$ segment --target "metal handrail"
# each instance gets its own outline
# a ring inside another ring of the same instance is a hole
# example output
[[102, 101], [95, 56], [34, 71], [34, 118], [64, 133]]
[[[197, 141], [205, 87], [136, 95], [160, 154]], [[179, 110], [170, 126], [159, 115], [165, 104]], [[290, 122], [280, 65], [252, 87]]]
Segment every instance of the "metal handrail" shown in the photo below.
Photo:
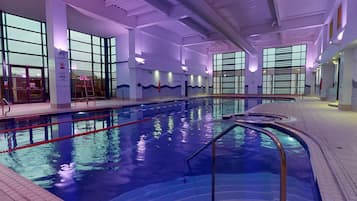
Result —
[[281, 172], [280, 173], [280, 201], [286, 201], [287, 197], [287, 192], [286, 188], [287, 180], [287, 167], [285, 151], [281, 143], [277, 137], [274, 134], [267, 130], [256, 127], [252, 125], [238, 122], [235, 122], [235, 124], [231, 126], [215, 137], [209, 142], [196, 151], [192, 154], [186, 159], [186, 163], [190, 169], [190, 161], [210, 145], [212, 144], [212, 158], [211, 175], [212, 173], [211, 187], [212, 191], [211, 196], [211, 200], [214, 201], [215, 199], [215, 180], [216, 168], [215, 170], [216, 164], [216, 141], [225, 135], [238, 126], [241, 127], [247, 128], [264, 134], [271, 138], [272, 140], [279, 150], [281, 160], [280, 165]]
[[[7, 112], [8, 114], [11, 110], [11, 106], [9, 102], [8, 102], [6, 98], [2, 98], [2, 105], [1, 103], [2, 110], [2, 114], [3, 116], [7, 116]], [[9, 110], [5, 111], [4, 110], [5, 103], [8, 107], [8, 109]]]

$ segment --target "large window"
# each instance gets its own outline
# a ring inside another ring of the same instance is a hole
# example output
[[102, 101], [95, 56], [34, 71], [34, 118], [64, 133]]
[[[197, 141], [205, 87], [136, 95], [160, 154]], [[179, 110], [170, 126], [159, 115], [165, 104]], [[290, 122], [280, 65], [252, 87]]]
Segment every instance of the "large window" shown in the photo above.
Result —
[[230, 53], [216, 54], [213, 57], [213, 94], [243, 94], [245, 86], [245, 52], [234, 52]]
[[46, 29], [44, 23], [24, 18], [6, 13], [2, 13], [3, 19], [3, 24], [5, 44], [5, 51], [7, 55], [7, 63], [15, 65], [28, 65], [40, 67], [47, 67], [47, 57], [46, 34]]
[[304, 94], [305, 82], [305, 76], [306, 54], [306, 45], [296, 45], [294, 46], [285, 47], [279, 48], [267, 48], [263, 50], [263, 94], [283, 94], [300, 95]]
[[[1, 27], [2, 31], [1, 44], [4, 43], [1, 48], [5, 56], [7, 81], [9, 91], [5, 95], [5, 90], [1, 90], [2, 95], [14, 102], [25, 102], [44, 101], [48, 96], [48, 66], [47, 51], [46, 28], [45, 23], [38, 21], [2, 12], [1, 15]], [[1, 79], [1, 89], [5, 89], [4, 84], [3, 69], [2, 66], [0, 71]], [[1, 64], [3, 60], [2, 55], [0, 60]]]
[[[112, 73], [116, 74], [115, 60], [113, 62], [113, 57], [115, 58], [115, 40], [104, 38], [71, 30], [68, 31], [69, 47], [69, 56], [72, 76], [72, 98], [80, 98], [84, 96], [83, 89], [84, 82], [83, 79], [88, 79], [93, 82], [94, 94], [97, 97], [106, 97], [106, 79], [110, 80], [108, 88], [109, 96], [115, 96], [112, 89], [113, 82], [116, 82], [116, 76], [114, 78]], [[108, 67], [106, 70], [106, 61], [108, 62]], [[91, 90], [91, 85], [89, 85], [89, 90]], [[106, 60], [106, 54], [109, 59]], [[107, 48], [107, 53], [105, 50]]]
[[[6, 76], [4, 79], [2, 67], [0, 70], [0, 85], [2, 97], [8, 97], [11, 101], [16, 103], [25, 102], [34, 102], [45, 101], [49, 96], [48, 63], [48, 56], [46, 32], [46, 26], [44, 22], [37, 21], [2, 12], [0, 14], [0, 25], [1, 29], [0, 40], [0, 64], [2, 66], [3, 60], [6, 64]], [[93, 81], [94, 95], [97, 97], [116, 96], [116, 63], [115, 39], [104, 38], [71, 30], [68, 30], [69, 53], [72, 81], [72, 98], [84, 95], [82, 90], [78, 90], [80, 78], [86, 77]], [[8, 87], [4, 86], [4, 82], [8, 84]], [[3, 81], [8, 79], [8, 82]]]

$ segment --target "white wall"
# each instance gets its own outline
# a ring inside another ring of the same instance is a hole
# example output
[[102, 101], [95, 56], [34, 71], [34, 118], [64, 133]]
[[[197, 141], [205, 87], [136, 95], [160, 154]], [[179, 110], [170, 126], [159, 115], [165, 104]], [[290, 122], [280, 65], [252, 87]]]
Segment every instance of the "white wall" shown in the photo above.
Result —
[[[137, 81], [141, 86], [140, 90], [145, 91], [149, 87], [153, 88], [158, 87], [159, 80], [162, 89], [160, 93], [154, 94], [159, 91], [151, 90], [150, 93], [154, 93], [152, 98], [157, 97], [173, 96], [169, 89], [180, 91], [174, 95], [178, 96], [182, 96], [184, 91], [183, 89], [186, 78], [190, 86], [196, 87], [200, 86], [204, 87], [207, 75], [205, 70], [208, 65], [208, 56], [166, 40], [139, 30], [135, 30], [135, 42], [129, 40], [128, 34], [124, 34], [117, 37], [117, 68], [118, 86], [125, 84], [129, 84], [133, 78], [130, 73], [130, 71], [135, 71]], [[144, 64], [136, 63], [134, 67], [130, 68], [127, 61], [130, 54], [146, 59]], [[134, 43], [134, 52], [129, 53], [129, 49], [130, 43]], [[144, 98], [141, 96], [148, 96], [143, 92], [137, 92], [138, 98]], [[181, 68], [181, 63], [188, 67], [188, 71], [184, 72]], [[132, 83], [131, 87], [135, 85]]]
[[[333, 43], [329, 45], [329, 29], [327, 24], [324, 30], [323, 37], [320, 37], [319, 41], [319, 45], [324, 44], [323, 50], [321, 58], [321, 63], [325, 63], [329, 61], [343, 49], [352, 43], [356, 39], [357, 33], [357, 26], [354, 25], [357, 19], [357, 0], [338, 0], [334, 6], [329, 16], [326, 21], [328, 24], [332, 18], [333, 19], [335, 26], [334, 25], [333, 37], [332, 39]], [[342, 3], [343, 9], [343, 18], [342, 29], [340, 30], [336, 29], [337, 16], [337, 12], [338, 6]], [[343, 39], [339, 41], [337, 39], [338, 34], [344, 29]]]

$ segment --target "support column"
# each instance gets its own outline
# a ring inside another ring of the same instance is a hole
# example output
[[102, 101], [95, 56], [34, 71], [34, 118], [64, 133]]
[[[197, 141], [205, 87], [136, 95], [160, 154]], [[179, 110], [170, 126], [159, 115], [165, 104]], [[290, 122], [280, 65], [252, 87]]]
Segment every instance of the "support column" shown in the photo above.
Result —
[[128, 61], [129, 71], [130, 81], [129, 79], [130, 91], [130, 99], [139, 100], [137, 99], [142, 99], [142, 84], [140, 81], [141, 70], [137, 67], [137, 63], [135, 59], [136, 55], [136, 50], [135, 52], [137, 38], [136, 37], [136, 31], [135, 29], [131, 29], [130, 31], [129, 29], [129, 56]]
[[320, 99], [323, 100], [327, 100], [329, 95], [328, 92], [330, 88], [333, 88], [334, 78], [334, 65], [330, 63], [326, 64], [322, 64], [321, 68], [321, 72], [322, 86], [319, 87], [321, 88], [320, 95]]
[[120, 35], [116, 38], [117, 42], [117, 86], [117, 97], [125, 99], [134, 99], [134, 100], [142, 98], [142, 84], [140, 81], [140, 77], [142, 73], [141, 69], [139, 68], [135, 59], [136, 55], [136, 50], [135, 52], [136, 44], [136, 29], [129, 29], [128, 33]]
[[67, 21], [66, 4], [61, 0], [46, 0], [46, 15], [47, 35], [48, 57], [49, 61], [50, 101], [52, 108], [67, 108], [71, 107], [71, 100], [70, 77], [68, 55], [67, 27]]
[[316, 87], [316, 70], [315, 72], [311, 72], [312, 74], [311, 82], [311, 86], [310, 95], [312, 96], [316, 95], [315, 89]]
[[341, 56], [340, 68], [340, 74], [339, 95], [339, 106], [338, 106], [340, 110], [351, 110], [352, 108], [352, 89], [353, 91], [352, 79], [353, 69], [356, 64], [356, 58], [355, 60], [356, 50], [354, 49], [346, 49]]
[[123, 99], [129, 99], [130, 97], [130, 87], [129, 82], [130, 78], [129, 71], [129, 65], [128, 61], [129, 55], [129, 35], [129, 33], [122, 34], [117, 37], [116, 38], [116, 52], [117, 66], [116, 64], [117, 70], [117, 97]]
[[[259, 58], [263, 56], [259, 55], [247, 55], [248, 59], [246, 59], [246, 61], [248, 60], [248, 64], [245, 73], [245, 84], [247, 87], [247, 91], [244, 92], [247, 94], [259, 94], [262, 92], [257, 89], [262, 86], [262, 60], [263, 59]], [[262, 52], [260, 51], [258, 50], [258, 52]]]

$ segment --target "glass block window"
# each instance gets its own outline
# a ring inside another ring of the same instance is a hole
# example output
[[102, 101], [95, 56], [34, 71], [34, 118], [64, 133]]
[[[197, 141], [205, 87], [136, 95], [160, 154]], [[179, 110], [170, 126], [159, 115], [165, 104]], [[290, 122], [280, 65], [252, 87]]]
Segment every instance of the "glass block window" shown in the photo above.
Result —
[[213, 55], [213, 94], [244, 94], [245, 80], [245, 52], [233, 52], [227, 53], [217, 54]]
[[267, 48], [263, 50], [263, 94], [279, 94], [300, 95], [304, 94], [305, 84], [305, 77], [306, 55], [306, 45], [296, 45], [292, 46], [277, 48]]

